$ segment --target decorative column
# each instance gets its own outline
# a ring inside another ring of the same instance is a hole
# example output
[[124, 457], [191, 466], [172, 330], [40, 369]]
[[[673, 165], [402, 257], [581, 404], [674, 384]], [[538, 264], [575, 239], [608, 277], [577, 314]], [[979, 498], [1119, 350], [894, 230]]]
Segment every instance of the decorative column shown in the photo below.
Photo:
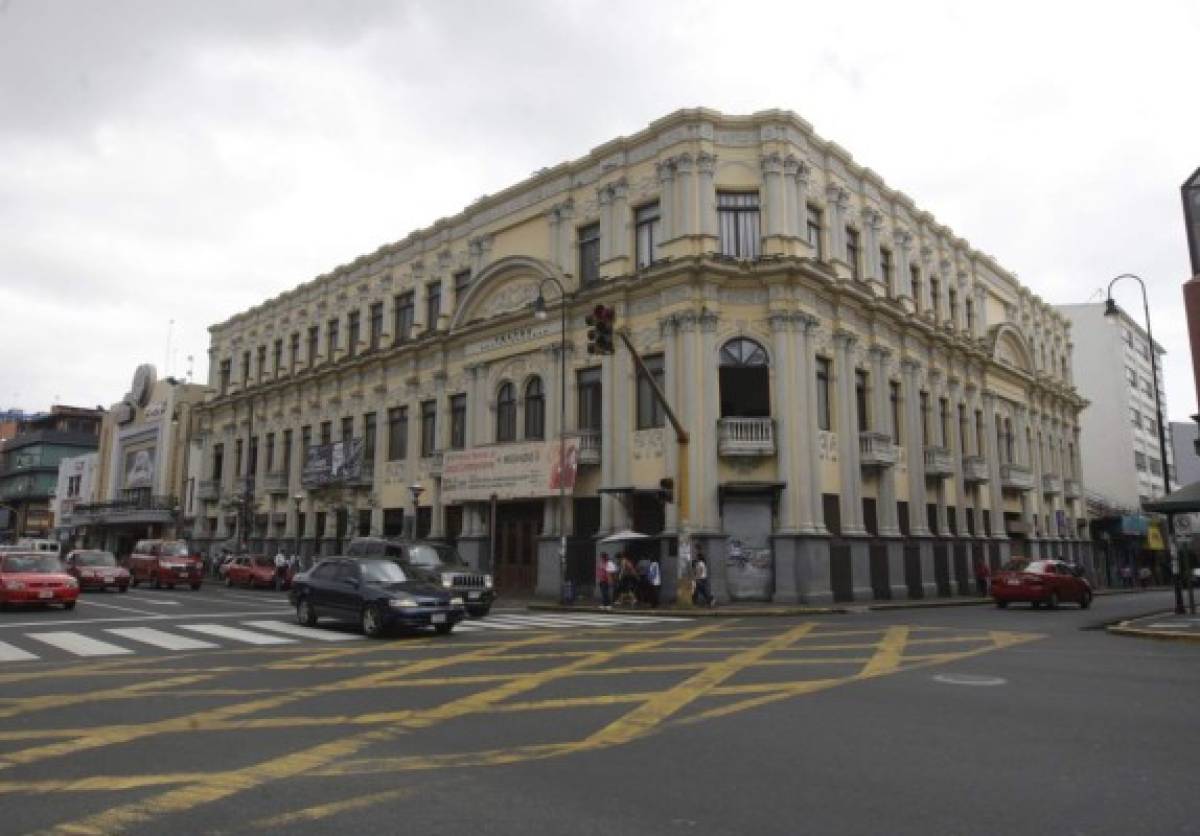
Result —
[[880, 230], [882, 226], [882, 214], [872, 207], [865, 207], [862, 212], [864, 239], [863, 243], [864, 249], [864, 279], [875, 287], [877, 295], [886, 296], [890, 290], [885, 284], [881, 275], [880, 252]]
[[852, 270], [846, 260], [846, 219], [849, 203], [849, 192], [837, 185], [829, 185], [826, 190], [829, 219], [829, 239], [830, 247], [829, 260], [842, 268], [839, 272], [839, 278], [849, 278]]
[[787, 234], [802, 241], [802, 253], [811, 256], [815, 255], [815, 251], [807, 242], [807, 194], [811, 171], [808, 162], [790, 155], [784, 160], [784, 182], [787, 201]]
[[777, 425], [776, 440], [778, 468], [785, 486], [780, 495], [777, 534], [794, 534], [798, 529], [797, 487], [794, 482], [799, 473], [798, 460], [795, 450], [797, 443], [803, 440], [797, 425], [799, 416], [795, 406], [794, 392], [797, 379], [792, 352], [790, 351], [792, 316], [779, 310], [769, 314], [768, 318], [773, 337], [774, 373], [770, 388], [775, 400], [772, 409]]
[[703, 237], [711, 240], [702, 242], [700, 251], [709, 251], [715, 249], [718, 236], [717, 221], [715, 175], [717, 157], [711, 153], [701, 152], [696, 156], [699, 221], [699, 229]]
[[807, 475], [807, 492], [802, 498], [800, 525], [816, 534], [829, 535], [824, 520], [822, 472], [819, 449], [820, 431], [817, 414], [816, 367], [816, 334], [821, 322], [815, 317], [802, 314], [800, 333], [800, 346], [801, 356], [800, 369], [804, 402], [802, 406], [803, 430], [800, 465], [803, 473]]
[[[630, 214], [628, 206], [628, 185], [627, 180], [623, 177], [611, 185], [610, 247], [609, 252], [611, 259], [616, 260], [627, 259], [630, 254], [630, 241], [631, 237], [629, 228]], [[612, 274], [619, 275], [628, 266], [623, 262], [619, 262], [619, 268]]]
[[701, 425], [704, 429], [701, 493], [698, 499], [694, 496], [694, 508], [703, 509], [701, 516], [705, 529], [716, 533], [720, 529], [717, 489], [718, 478], [717, 429], [720, 416], [719, 385], [717, 370], [715, 339], [719, 318], [715, 312], [702, 310], [698, 320], [700, 327], [700, 353], [702, 381]]
[[612, 193], [611, 186], [607, 184], [596, 189], [597, 200], [599, 207], [599, 221], [600, 235], [598, 260], [601, 265], [611, 258], [613, 232], [612, 231]]
[[[870, 350], [872, 362], [872, 385], [875, 431], [895, 437], [890, 399], [888, 372], [890, 349], [881, 345], [873, 345]], [[878, 471], [877, 521], [879, 535], [885, 537], [900, 537], [894, 467], [885, 467]]]
[[680, 210], [677, 217], [679, 222], [675, 229], [676, 237], [692, 235], [698, 231], [698, 225], [696, 215], [696, 174], [694, 160], [690, 154], [685, 153], [678, 156], [675, 161], [679, 194]]
[[[982, 393], [982, 401], [985, 426], [985, 443], [990, 476], [989, 485], [989, 496], [991, 528], [991, 538], [1007, 542], [1007, 535], [1005, 529], [1003, 491], [1000, 470], [1000, 452], [997, 441], [997, 433], [996, 394], [990, 390], [985, 389]], [[1002, 562], [1007, 559], [1007, 543], [1002, 547]]]
[[[673, 409], [680, 410], [682, 403], [680, 396], [680, 380], [682, 376], [678, 367], [680, 360], [680, 353], [677, 346], [679, 328], [677, 318], [672, 315], [659, 319], [660, 334], [663, 344], [664, 392]], [[663, 445], [665, 476], [676, 480], [678, 472], [678, 459], [679, 449], [674, 430], [668, 423], [663, 429]], [[664, 507], [664, 534], [678, 534], [679, 522], [678, 503], [666, 503]], [[671, 579], [678, 577], [674, 572], [668, 572], [664, 561], [662, 576]], [[675, 560], [664, 554], [662, 560]], [[683, 486], [676, 484], [676, 491], [681, 490]], [[666, 583], [662, 591], [668, 592]]]
[[[964, 435], [963, 421], [959, 421], [960, 383], [959, 378], [951, 378], [949, 383], [951, 439], [948, 446], [952, 447], [954, 467], [954, 485], [956, 509], [953, 551], [950, 562], [953, 576], [957, 582], [958, 594], [963, 595], [969, 594], [972, 580], [972, 562], [965, 545], [968, 528], [967, 520], [968, 508], [967, 499], [968, 489], [965, 482], [963, 468], [963, 459], [966, 452], [968, 439]], [[968, 418], [968, 411], [964, 406], [963, 417]], [[960, 554], [965, 556], [962, 562], [957, 559]], [[970, 427], [971, 421], [965, 420], [966, 425]]]
[[971, 336], [977, 339], [982, 337], [987, 331], [988, 324], [987, 317], [987, 292], [986, 287], [982, 282], [978, 282], [974, 285], [975, 307], [975, 326]]
[[777, 153], [770, 153], [759, 158], [766, 199], [766, 223], [765, 230], [769, 251], [774, 252], [780, 244], [779, 239], [784, 233], [784, 211], [783, 176], [784, 164], [781, 155]]
[[677, 211], [675, 191], [675, 167], [673, 159], [668, 158], [656, 164], [656, 173], [659, 181], [660, 191], [660, 222], [663, 242], [672, 240], [676, 234], [676, 229], [679, 224], [677, 220]]
[[[942, 404], [946, 397], [946, 377], [939, 369], [933, 368], [929, 370], [930, 390], [931, 426], [932, 446], [946, 451], [950, 446], [946, 433], [947, 427], [942, 424]], [[946, 477], [940, 475], [936, 477], [935, 490], [936, 518], [938, 536], [947, 536], [949, 527], [948, 523]], [[948, 413], [946, 424], [950, 422]]]
[[924, 445], [919, 395], [920, 385], [919, 375], [920, 365], [916, 360], [904, 358], [901, 365], [904, 385], [903, 398], [906, 421], [905, 443], [907, 454], [909, 500], [908, 504], [910, 537], [926, 537], [930, 535], [927, 523], [925, 471], [924, 466]]
[[866, 534], [862, 518], [860, 449], [855, 387], [853, 348], [857, 338], [851, 331], [839, 330], [833, 334], [835, 353], [834, 373], [837, 383], [837, 399], [835, 409], [838, 427], [840, 475], [840, 509], [842, 533], [847, 536], [862, 536]]
[[901, 228], [896, 227], [893, 233], [895, 264], [892, 286], [889, 290], [890, 295], [894, 298], [902, 300], [907, 299], [916, 304], [913, 298], [910, 269], [911, 265], [911, 253], [913, 238], [911, 233]]

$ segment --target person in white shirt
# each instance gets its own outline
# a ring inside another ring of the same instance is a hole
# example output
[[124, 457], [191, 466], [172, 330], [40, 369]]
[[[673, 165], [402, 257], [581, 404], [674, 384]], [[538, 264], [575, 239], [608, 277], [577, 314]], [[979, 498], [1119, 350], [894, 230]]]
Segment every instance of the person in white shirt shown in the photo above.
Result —
[[287, 565], [288, 561], [282, 550], [279, 550], [274, 558], [275, 576], [275, 589], [281, 589], [284, 585]]

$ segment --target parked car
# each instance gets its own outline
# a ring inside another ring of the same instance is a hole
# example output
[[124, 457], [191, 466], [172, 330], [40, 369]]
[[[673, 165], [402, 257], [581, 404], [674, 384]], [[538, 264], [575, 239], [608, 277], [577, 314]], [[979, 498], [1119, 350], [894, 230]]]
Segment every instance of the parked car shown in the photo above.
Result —
[[488, 614], [496, 598], [492, 576], [472, 570], [452, 546], [440, 543], [371, 537], [359, 537], [352, 540], [347, 551], [347, 556], [385, 558], [399, 562], [402, 567], [418, 569], [430, 574], [435, 581], [464, 600], [467, 612], [472, 617], [482, 617]]
[[439, 634], [448, 634], [465, 616], [463, 599], [445, 589], [422, 579], [417, 579], [397, 562], [387, 559], [332, 557], [321, 560], [312, 570], [296, 575], [288, 600], [296, 607], [297, 619], [302, 626], [314, 627], [323, 618], [357, 622], [368, 637], [379, 637], [393, 627], [415, 628], [433, 626]]
[[1087, 580], [1062, 561], [1013, 559], [992, 576], [991, 591], [997, 607], [1004, 608], [1011, 602], [1030, 602], [1035, 609], [1043, 604], [1054, 610], [1060, 602], [1076, 602], [1082, 610], [1088, 608], [1093, 598], [1092, 588]]
[[0, 557], [0, 609], [13, 605], [27, 604], [38, 605], [60, 604], [67, 610], [74, 609], [79, 593], [79, 585], [75, 578], [66, 572], [60, 559], [55, 555], [34, 551], [8, 551]]
[[145, 540], [138, 542], [128, 561], [132, 585], [136, 587], [142, 582], [150, 583], [156, 589], [164, 587], [173, 588], [177, 585], [187, 584], [194, 590], [200, 589], [203, 578], [203, 565], [199, 555], [193, 554], [183, 540]]
[[224, 567], [224, 577], [227, 586], [242, 585], [249, 587], [273, 587], [275, 580], [275, 567], [272, 559], [264, 556], [237, 556]]
[[100, 550], [75, 550], [70, 552], [65, 560], [66, 571], [76, 579], [80, 586], [81, 590], [114, 588], [123, 593], [127, 591], [130, 583], [130, 572], [119, 565], [115, 557], [111, 552]]

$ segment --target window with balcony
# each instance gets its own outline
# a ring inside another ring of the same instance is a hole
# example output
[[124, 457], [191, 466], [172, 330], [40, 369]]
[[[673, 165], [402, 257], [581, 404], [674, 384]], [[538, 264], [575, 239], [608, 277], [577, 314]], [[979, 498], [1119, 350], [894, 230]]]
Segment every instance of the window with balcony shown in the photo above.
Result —
[[383, 324], [383, 302], [378, 302], [370, 305], [369, 310], [369, 323], [368, 346], [371, 351], [377, 350], [380, 346]]
[[868, 376], [865, 370], [855, 370], [855, 383], [856, 415], [859, 431], [866, 431], [871, 429], [868, 405]]
[[347, 356], [352, 358], [357, 355], [358, 346], [361, 336], [360, 311], [352, 311], [348, 316], [348, 327]]
[[496, 442], [503, 443], [515, 441], [516, 437], [516, 419], [517, 405], [515, 393], [515, 388], [511, 382], [505, 382], [498, 388], [496, 403]]
[[340, 332], [340, 320], [335, 318], [328, 321], [326, 334], [327, 340], [327, 360], [331, 362], [335, 359], [335, 354], [339, 345]]
[[332, 444], [332, 421], [323, 421], [320, 425], [320, 443], [322, 446]]
[[935, 320], [939, 317], [940, 311], [940, 280], [936, 277], [930, 277], [929, 282], [931, 311]]
[[[637, 380], [636, 398], [637, 428], [640, 430], [664, 426], [665, 413], [654, 392], [650, 381], [643, 375], [639, 374]], [[644, 363], [655, 383], [662, 389], [665, 384], [664, 357], [661, 353], [644, 357]]]
[[524, 396], [524, 439], [529, 440], [539, 440], [545, 437], [545, 401], [542, 381], [540, 377], [533, 377], [526, 385]]
[[820, 208], [811, 204], [806, 205], [806, 231], [807, 241], [810, 246], [815, 257], [819, 260], [824, 260], [823, 237], [823, 214]]
[[353, 438], [354, 420], [352, 416], [345, 416], [341, 421], [341, 440], [343, 444], [348, 445]]
[[224, 359], [220, 362], [219, 371], [219, 391], [222, 396], [227, 395], [231, 380], [231, 359]]
[[919, 267], [915, 265], [910, 265], [910, 282], [912, 298], [917, 312], [922, 311], [922, 285]]
[[958, 298], [956, 289], [952, 287], [948, 289], [948, 318], [949, 322], [956, 326], [958, 322]]
[[467, 413], [466, 395], [460, 393], [450, 397], [450, 449], [461, 450], [465, 448]]
[[243, 387], [249, 384], [250, 380], [251, 354], [248, 350], [243, 352], [241, 367], [241, 377], [240, 379]]
[[365, 468], [369, 469], [373, 468], [376, 448], [376, 414], [373, 412], [364, 414], [363, 419], [363, 460]]
[[740, 259], [755, 259], [759, 257], [761, 236], [760, 227], [759, 193], [755, 192], [718, 192], [717, 197], [718, 222], [720, 251], [722, 255]]
[[635, 209], [636, 266], [640, 269], [648, 266], [654, 262], [656, 255], [656, 249], [661, 237], [661, 222], [660, 205], [657, 201]]
[[426, 329], [432, 331], [437, 330], [441, 313], [441, 282], [430, 282], [426, 287]]
[[829, 431], [831, 426], [830, 378], [831, 364], [828, 359], [819, 357], [816, 361], [816, 382], [817, 414], [818, 426], [820, 430]]
[[319, 353], [319, 326], [312, 326], [308, 329], [307, 342], [307, 361], [310, 368], [315, 364]]
[[602, 416], [603, 396], [601, 371], [599, 367], [580, 369], [577, 373], [577, 398], [578, 402], [577, 419], [577, 428], [581, 430], [600, 431], [602, 427], [603, 415]]
[[412, 290], [398, 295], [394, 299], [394, 333], [393, 337], [395, 342], [402, 342], [411, 339], [415, 315], [415, 298]]
[[267, 348], [264, 344], [257, 347], [256, 360], [256, 381], [261, 383], [265, 376], [267, 365]]
[[289, 342], [289, 372], [294, 373], [297, 368], [299, 360], [300, 344], [300, 335], [297, 331], [290, 335]]
[[211, 473], [213, 481], [220, 481], [223, 474], [223, 468], [224, 444], [215, 444], [213, 448], [212, 467]]
[[861, 279], [861, 252], [860, 233], [855, 227], [847, 226], [845, 230], [845, 244], [846, 250], [845, 255], [847, 263], [850, 268], [852, 278], [857, 279]]
[[389, 408], [388, 413], [388, 461], [399, 461], [406, 459], [408, 431], [408, 410], [406, 406]]
[[900, 444], [901, 434], [901, 384], [897, 381], [889, 381], [889, 394], [892, 422], [892, 435], [893, 443]]
[[719, 353], [719, 376], [721, 417], [764, 417], [770, 415], [770, 390], [768, 361], [766, 351], [757, 342], [742, 337], [726, 342]]
[[600, 226], [598, 222], [578, 228], [577, 237], [580, 282], [585, 285], [599, 280]]
[[973, 301], [969, 298], [967, 298], [964, 305], [966, 324], [966, 330], [973, 336], [975, 328], [975, 314]]
[[283, 340], [282, 338], [274, 340], [273, 353], [273, 372], [275, 376], [278, 376], [282, 368], [283, 348]]
[[421, 403], [421, 457], [428, 457], [437, 452], [436, 429], [436, 419], [437, 405], [435, 400], [429, 400]]
[[879, 253], [881, 278], [888, 289], [889, 295], [892, 291], [892, 286], [894, 269], [892, 251], [885, 247], [880, 247]]
[[930, 394], [926, 391], [920, 391], [919, 397], [921, 421], [922, 441], [923, 446], [929, 446], [931, 433], [930, 418]]

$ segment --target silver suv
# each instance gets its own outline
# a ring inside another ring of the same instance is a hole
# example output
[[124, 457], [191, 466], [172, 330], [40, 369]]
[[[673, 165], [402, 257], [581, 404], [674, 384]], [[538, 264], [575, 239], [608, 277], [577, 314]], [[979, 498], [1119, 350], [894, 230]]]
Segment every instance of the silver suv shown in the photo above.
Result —
[[372, 537], [359, 537], [351, 540], [346, 557], [382, 557], [394, 560], [407, 569], [416, 568], [428, 576], [430, 580], [462, 597], [468, 614], [477, 619], [488, 614], [496, 597], [492, 575], [477, 572], [467, 565], [453, 547], [443, 543]]

